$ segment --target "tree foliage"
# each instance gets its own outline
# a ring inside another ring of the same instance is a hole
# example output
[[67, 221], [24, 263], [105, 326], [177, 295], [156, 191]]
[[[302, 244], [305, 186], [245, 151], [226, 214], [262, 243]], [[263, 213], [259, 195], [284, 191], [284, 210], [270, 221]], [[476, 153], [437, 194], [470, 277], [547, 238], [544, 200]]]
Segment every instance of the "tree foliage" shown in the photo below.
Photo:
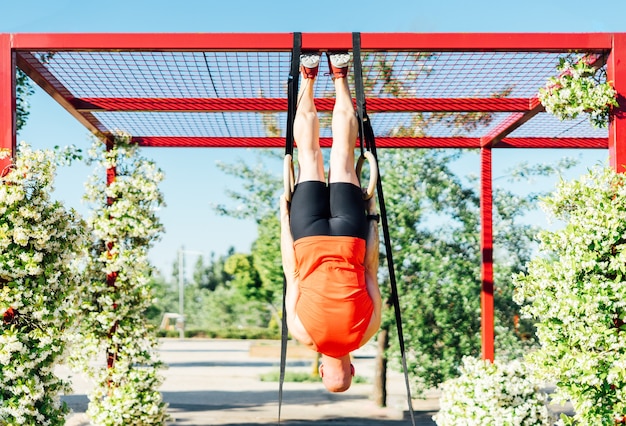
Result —
[[524, 303], [523, 313], [537, 320], [537, 333], [542, 347], [526, 357], [540, 378], [557, 385], [553, 398], [558, 402], [571, 401], [576, 414], [571, 418], [563, 417], [562, 424], [607, 425], [621, 424], [626, 411], [624, 392], [626, 385], [626, 348], [624, 344], [626, 292], [626, 221], [626, 175], [609, 168], [596, 167], [574, 182], [561, 181], [555, 193], [543, 200], [543, 208], [553, 217], [564, 222], [565, 226], [557, 230], [540, 233], [540, 253], [529, 263], [527, 273], [517, 275], [518, 290], [515, 297], [520, 304]]
[[252, 262], [257, 271], [262, 284], [264, 300], [275, 305], [276, 299], [282, 297], [282, 283], [283, 279], [282, 260], [280, 250], [280, 239], [276, 236], [280, 235], [280, 223], [277, 216], [274, 214], [265, 217], [260, 220], [258, 228], [258, 236], [252, 247]]
[[[219, 285], [229, 282], [231, 280], [231, 276], [225, 269], [226, 260], [231, 256], [235, 254], [234, 247], [230, 247], [226, 255], [223, 255], [216, 258], [215, 253], [211, 253], [208, 264], [204, 265], [204, 260], [202, 256], [198, 257], [193, 272], [194, 283], [200, 288], [206, 289], [213, 292]], [[178, 262], [176, 261], [174, 265], [174, 272], [175, 278], [178, 278]]]
[[[160, 370], [162, 366], [155, 351], [158, 345], [155, 333], [144, 314], [152, 302], [150, 279], [153, 269], [147, 258], [149, 248], [160, 238], [163, 227], [156, 212], [164, 202], [158, 186], [164, 177], [162, 171], [151, 161], [139, 155], [137, 145], [130, 142], [130, 137], [118, 134], [109, 150], [103, 141], [94, 140], [88, 162], [95, 165], [94, 173], [87, 182], [85, 198], [92, 209], [87, 222], [92, 236], [89, 261], [84, 270], [84, 285], [90, 295], [81, 302], [81, 312], [78, 349], [73, 355], [73, 362], [95, 382], [90, 394], [90, 403], [86, 413], [94, 425], [161, 424], [167, 419], [166, 406], [158, 389], [163, 380]], [[115, 179], [107, 182], [104, 178], [111, 168], [115, 168]], [[94, 361], [99, 356], [106, 359], [106, 365]]]
[[34, 94], [34, 89], [27, 75], [22, 71], [18, 69], [16, 76], [16, 129], [18, 132], [23, 128], [30, 113], [29, 108], [28, 97]]
[[[258, 226], [258, 237], [253, 245], [251, 254], [250, 265], [256, 272], [261, 285], [253, 293], [256, 299], [270, 304], [275, 311], [278, 304], [278, 298], [282, 296], [282, 281], [283, 277], [281, 260], [279, 235], [280, 225], [278, 217], [278, 195], [282, 189], [282, 179], [276, 175], [268, 165], [281, 158], [277, 150], [266, 150], [262, 152], [258, 162], [253, 167], [242, 161], [232, 164], [219, 164], [220, 169], [230, 175], [241, 177], [243, 182], [241, 191], [230, 190], [226, 193], [236, 204], [235, 208], [222, 205], [213, 206], [218, 213], [237, 218], [254, 220]], [[263, 159], [269, 160], [263, 163]]]
[[[230, 335], [233, 330], [240, 330], [244, 334], [249, 332], [256, 333], [262, 329], [271, 329], [277, 325], [271, 320], [275, 309], [269, 307], [258, 270], [252, 267], [254, 256], [235, 252], [232, 246], [225, 255], [217, 256], [212, 252], [207, 262], [200, 256], [195, 263], [191, 279], [185, 278], [184, 287], [184, 313], [187, 332], [193, 335], [213, 335], [223, 337]], [[173, 264], [171, 281], [161, 277], [153, 277], [151, 284], [154, 290], [155, 300], [145, 314], [153, 324], [159, 325], [166, 312], [179, 313], [179, 296], [178, 259]]]
[[[62, 159], [50, 150], [33, 150], [26, 143], [19, 143], [19, 154], [9, 172], [0, 178], [0, 319], [0, 425], [40, 425], [59, 426], [64, 424], [69, 407], [58, 397], [69, 390], [69, 383], [55, 374], [55, 367], [62, 362], [72, 341], [80, 312], [79, 306], [83, 296], [81, 271], [84, 266], [88, 233], [85, 223], [74, 210], [66, 209], [61, 202], [51, 198], [57, 169]], [[9, 153], [0, 153], [0, 159]]]
[[[480, 354], [480, 301], [481, 275], [479, 192], [472, 179], [465, 181], [453, 172], [451, 165], [461, 154], [456, 150], [388, 150], [380, 153], [379, 157], [396, 274], [402, 312], [408, 364], [418, 391], [434, 386], [456, 375], [463, 356]], [[510, 278], [513, 273], [521, 271], [530, 256], [536, 229], [520, 220], [526, 212], [534, 206], [535, 197], [523, 198], [503, 189], [495, 188], [494, 193], [495, 295], [498, 354], [505, 358], [513, 358], [522, 352], [521, 334], [515, 321], [518, 309], [512, 301], [513, 286]], [[400, 354], [396, 336], [391, 339], [390, 355], [397, 360]], [[387, 297], [389, 289], [384, 280], [380, 288]]]
[[[17, 68], [16, 72], [16, 131], [19, 132], [25, 125], [30, 113], [30, 105], [27, 99], [35, 93], [31, 79], [21, 69]], [[45, 53], [38, 53], [37, 55], [40, 61], [47, 63], [54, 56], [54, 52], [47, 52]]]

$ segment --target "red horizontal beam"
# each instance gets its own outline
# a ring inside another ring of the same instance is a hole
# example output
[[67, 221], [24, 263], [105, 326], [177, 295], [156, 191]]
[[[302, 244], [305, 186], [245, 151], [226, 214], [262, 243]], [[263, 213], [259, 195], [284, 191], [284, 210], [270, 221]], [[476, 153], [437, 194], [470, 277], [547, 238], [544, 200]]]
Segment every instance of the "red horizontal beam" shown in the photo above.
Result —
[[525, 137], [521, 138], [505, 138], [494, 147], [497, 148], [526, 148], [530, 149], [535, 148], [554, 149], [608, 149], [608, 138], [594, 138], [590, 137], [586, 138], [561, 137], [559, 138], [536, 137]]
[[393, 45], [398, 49], [407, 49], [423, 51], [528, 51], [561, 52], [571, 50], [598, 51], [612, 49], [612, 34], [608, 33], [399, 33], [365, 33], [360, 36], [363, 49], [376, 50], [391, 50], [387, 46]]
[[[147, 136], [132, 138], [134, 142], [146, 147], [197, 147], [230, 148], [240, 147], [245, 148], [282, 148], [285, 144], [285, 139], [281, 137], [174, 137]], [[404, 137], [376, 137], [376, 146], [382, 148], [481, 148], [480, 138], [446, 137], [422, 137], [418, 138]], [[571, 148], [604, 149], [608, 147], [607, 138], [507, 138], [493, 148]], [[332, 145], [332, 138], [320, 138], [320, 145], [327, 148]]]
[[[282, 112], [287, 110], [287, 99], [283, 98], [83, 98], [71, 100], [71, 104], [80, 112], [116, 111], [205, 112]], [[456, 99], [434, 98], [372, 98], [367, 100], [367, 108], [369, 112], [411, 112], [420, 111], [443, 112], [515, 112], [527, 111], [531, 108], [532, 100], [524, 98], [464, 98]], [[328, 98], [320, 98], [315, 100], [316, 106], [319, 111], [332, 111], [334, 104], [334, 99]]]
[[[11, 35], [12, 48], [20, 50], [48, 50], [52, 51], [69, 50], [85, 50], [222, 51], [242, 50], [247, 51], [291, 51], [293, 43], [293, 33], [16, 33]], [[394, 50], [419, 51], [535, 51], [562, 52], [572, 50], [601, 51], [610, 49], [613, 37], [612, 33], [361, 33], [361, 49], [373, 51]], [[302, 49], [317, 50], [352, 49], [352, 33], [302, 33]]]
[[87, 51], [105, 50], [154, 51], [234, 51], [238, 50], [253, 51], [280, 51], [291, 50], [293, 45], [293, 34], [289, 33], [19, 33], [13, 35], [13, 47], [18, 50]]
[[[285, 139], [281, 137], [171, 137], [148, 136], [144, 137], [132, 137], [133, 141], [142, 146], [151, 147], [216, 147], [223, 148], [227, 147], [260, 148], [282, 148], [285, 144]], [[375, 139], [377, 147], [390, 148], [479, 148], [479, 138], [439, 138], [379, 137]], [[320, 146], [327, 148], [332, 146], [332, 138], [322, 137], [320, 141]]]

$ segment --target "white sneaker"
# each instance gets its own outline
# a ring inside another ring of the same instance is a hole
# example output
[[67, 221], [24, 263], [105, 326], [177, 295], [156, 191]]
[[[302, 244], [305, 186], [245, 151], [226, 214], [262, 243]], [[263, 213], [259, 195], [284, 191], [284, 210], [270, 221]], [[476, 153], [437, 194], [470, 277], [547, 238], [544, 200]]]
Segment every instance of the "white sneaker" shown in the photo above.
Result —
[[308, 68], [313, 68], [318, 67], [320, 60], [320, 54], [316, 52], [317, 53], [304, 53], [300, 55], [300, 64], [305, 67]]
[[317, 52], [313, 53], [304, 53], [300, 55], [300, 59], [301, 71], [306, 79], [312, 79], [316, 77], [318, 73], [318, 69], [320, 60], [320, 53]]
[[328, 63], [330, 74], [333, 79], [338, 78], [346, 78], [348, 71], [348, 67], [350, 60], [350, 54], [347, 52], [327, 52]]
[[348, 66], [350, 62], [350, 54], [347, 52], [336, 52], [330, 53], [329, 51], [328, 55], [330, 63], [336, 68], [344, 68]]

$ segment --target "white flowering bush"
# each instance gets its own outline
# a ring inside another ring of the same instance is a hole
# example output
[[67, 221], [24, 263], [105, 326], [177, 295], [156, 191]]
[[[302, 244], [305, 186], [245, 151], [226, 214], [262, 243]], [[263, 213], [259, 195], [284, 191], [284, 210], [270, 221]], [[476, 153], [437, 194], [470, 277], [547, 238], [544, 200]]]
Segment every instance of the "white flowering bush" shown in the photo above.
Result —
[[[153, 298], [149, 285], [152, 268], [147, 259], [148, 250], [163, 230], [155, 211], [164, 203], [158, 187], [164, 175], [153, 163], [138, 155], [138, 148], [125, 136], [119, 136], [109, 151], [103, 142], [96, 141], [89, 152], [90, 161], [98, 166], [88, 183], [85, 198], [93, 208], [93, 213], [87, 221], [95, 239], [91, 248], [91, 261], [87, 268], [85, 281], [90, 297], [82, 304], [81, 330], [79, 342], [80, 349], [73, 357], [74, 364], [79, 366], [96, 382], [87, 412], [94, 425], [161, 425], [166, 419], [166, 406], [158, 390], [163, 380], [159, 370], [163, 367], [155, 352], [157, 344], [156, 333], [145, 319], [144, 312], [151, 304]], [[113, 170], [115, 178], [108, 184], [102, 177]]]
[[568, 120], [576, 118], [580, 113], [588, 113], [590, 121], [594, 127], [606, 127], [612, 107], [617, 107], [616, 92], [610, 82], [606, 81], [606, 73], [603, 68], [596, 69], [589, 64], [588, 57], [571, 57], [565, 58], [561, 57], [557, 69], [559, 76], [550, 77], [544, 88], [539, 88], [539, 99], [547, 112], [553, 114], [561, 120]]
[[596, 167], [576, 181], [559, 183], [555, 193], [543, 201], [544, 210], [566, 224], [561, 230], [540, 232], [540, 254], [529, 263], [527, 273], [517, 276], [515, 300], [522, 305], [522, 314], [537, 320], [537, 334], [541, 347], [526, 358], [537, 368], [541, 377], [556, 384], [555, 400], [561, 402], [570, 400], [577, 414], [572, 418], [563, 416], [561, 424], [612, 425], [626, 413], [626, 333], [624, 323], [626, 316], [626, 175], [617, 173], [609, 168]]
[[[50, 198], [57, 165], [62, 158], [50, 150], [32, 150], [26, 143], [21, 143], [13, 165], [5, 176], [0, 176], [0, 316], [2, 320], [0, 327], [0, 425], [64, 425], [68, 408], [60, 400], [60, 394], [69, 390], [69, 384], [54, 375], [54, 366], [64, 360], [68, 339], [77, 314], [80, 260], [84, 258], [85, 224], [73, 210], [67, 210], [61, 203]], [[9, 154], [5, 152], [0, 154], [4, 159]]]
[[492, 362], [471, 357], [464, 357], [459, 377], [444, 382], [441, 387], [440, 410], [433, 418], [438, 426], [529, 426], [550, 425], [554, 423], [546, 404], [548, 395], [542, 393], [530, 377], [525, 365], [518, 360], [505, 363], [497, 361]]

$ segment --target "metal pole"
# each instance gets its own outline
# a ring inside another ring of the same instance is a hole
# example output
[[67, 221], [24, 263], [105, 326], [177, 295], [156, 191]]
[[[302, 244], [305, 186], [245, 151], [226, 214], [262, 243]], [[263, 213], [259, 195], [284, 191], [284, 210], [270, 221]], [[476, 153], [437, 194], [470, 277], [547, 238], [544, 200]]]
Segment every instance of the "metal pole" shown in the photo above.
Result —
[[481, 150], [481, 197], [480, 205], [481, 215], [481, 251], [482, 255], [481, 262], [482, 290], [481, 288], [481, 319], [482, 349], [483, 359], [488, 360], [493, 362], [495, 354], [494, 345], [495, 336], [494, 327], [494, 300], [493, 289], [494, 285], [493, 268], [493, 202], [492, 187], [493, 183], [492, 176], [492, 151], [490, 147], [483, 147]]
[[177, 319], [177, 323], [179, 330], [179, 338], [184, 340], [184, 328], [185, 324], [184, 317], [184, 246], [179, 249], [178, 264], [178, 272], [179, 294], [179, 318]]
[[609, 123], [609, 133], [608, 137], [609, 155], [609, 162], [611, 167], [617, 172], [623, 173], [626, 172], [626, 144], [625, 140], [626, 134], [626, 121], [625, 117], [626, 105], [624, 98], [626, 94], [626, 72], [623, 66], [623, 62], [626, 57], [626, 34], [615, 34], [613, 37], [613, 46], [607, 62], [607, 79], [612, 81], [618, 95], [619, 107], [613, 109]]

